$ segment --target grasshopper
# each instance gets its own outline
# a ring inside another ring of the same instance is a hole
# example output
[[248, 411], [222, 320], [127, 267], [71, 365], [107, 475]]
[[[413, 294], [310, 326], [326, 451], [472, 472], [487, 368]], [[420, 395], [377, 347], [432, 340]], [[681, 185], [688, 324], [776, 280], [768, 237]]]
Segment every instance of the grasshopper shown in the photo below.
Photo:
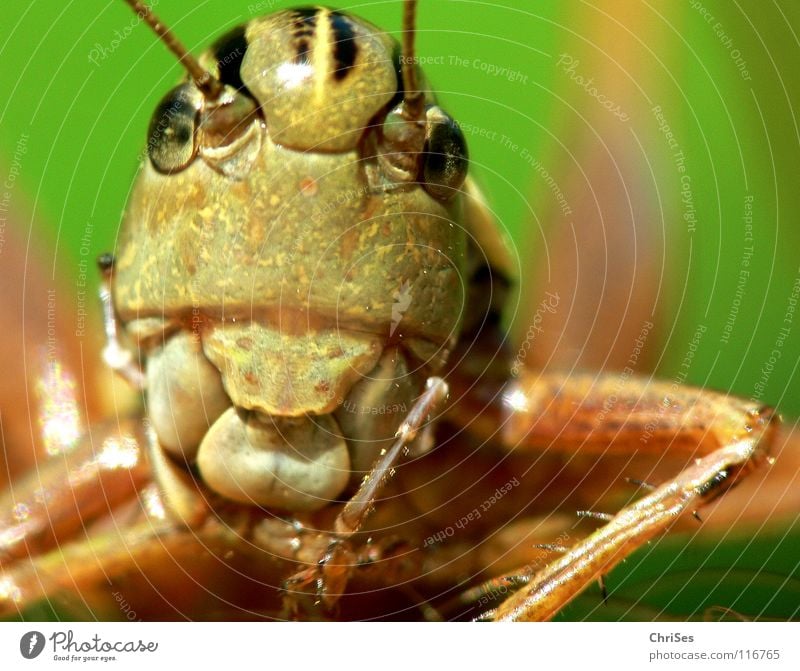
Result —
[[[131, 612], [162, 619], [166, 613], [307, 619], [397, 617], [547, 620], [641, 545], [769, 460], [778, 420], [772, 409], [716, 392], [640, 379], [544, 372], [513, 364], [501, 315], [520, 268], [471, 176], [465, 135], [429, 89], [414, 50], [415, 1], [405, 0], [402, 43], [355, 15], [319, 7], [285, 10], [259, 17], [223, 36], [196, 60], [142, 1], [126, 0], [184, 64], [188, 78], [167, 93], [152, 116], [143, 164], [130, 199], [118, 248], [99, 259], [106, 338], [103, 360], [145, 396], [146, 417], [97, 425], [78, 448], [15, 485], [1, 511], [12, 511], [0, 526], [0, 612], [7, 613], [68, 588], [104, 605], [122, 599]], [[596, 532], [570, 543], [534, 505], [552, 479], [547, 460], [579, 451], [585, 455], [667, 452], [693, 458], [689, 466], [615, 514], [587, 513], [605, 523]], [[489, 485], [463, 497], [479, 473], [489, 472]], [[563, 555], [541, 562], [541, 546]]]

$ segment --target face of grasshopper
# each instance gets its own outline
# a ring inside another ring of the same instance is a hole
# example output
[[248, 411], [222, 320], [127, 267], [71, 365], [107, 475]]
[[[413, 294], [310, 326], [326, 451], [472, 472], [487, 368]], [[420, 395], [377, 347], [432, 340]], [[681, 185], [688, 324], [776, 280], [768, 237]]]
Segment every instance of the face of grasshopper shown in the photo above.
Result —
[[145, 357], [149, 416], [162, 447], [180, 459], [197, 464], [205, 484], [230, 499], [291, 510], [316, 509], [341, 494], [354, 474], [361, 475], [390, 440], [427, 377], [441, 369], [459, 333], [463, 310], [467, 237], [462, 220], [460, 188], [466, 175], [466, 145], [455, 123], [429, 98], [419, 146], [409, 147], [402, 116], [403, 82], [399, 45], [370, 23], [338, 12], [317, 8], [281, 12], [254, 20], [222, 38], [199, 60], [224, 86], [213, 98], [188, 81], [169, 92], [153, 115], [145, 161], [130, 199], [114, 270], [113, 296], [116, 314]]

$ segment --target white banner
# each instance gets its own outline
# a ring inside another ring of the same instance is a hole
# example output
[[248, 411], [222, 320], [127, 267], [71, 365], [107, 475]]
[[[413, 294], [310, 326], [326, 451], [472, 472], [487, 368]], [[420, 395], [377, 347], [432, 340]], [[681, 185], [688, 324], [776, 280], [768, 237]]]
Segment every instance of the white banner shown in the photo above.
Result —
[[536, 670], [597, 669], [632, 670], [651, 669], [800, 669], [799, 643], [800, 627], [790, 623], [714, 623], [662, 624], [634, 623], [478, 624], [286, 623], [6, 623], [0, 624], [0, 669], [95, 668], [143, 670], [153, 668], [234, 670], [255, 668], [288, 670], [353, 671], [363, 667], [383, 671], [419, 669], [498, 670], [516, 668]]

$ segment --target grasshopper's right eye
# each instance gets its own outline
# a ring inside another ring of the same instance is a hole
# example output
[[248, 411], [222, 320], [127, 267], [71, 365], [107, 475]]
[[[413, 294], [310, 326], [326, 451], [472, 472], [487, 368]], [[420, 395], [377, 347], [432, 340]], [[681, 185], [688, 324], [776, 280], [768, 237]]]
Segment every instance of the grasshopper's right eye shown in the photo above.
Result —
[[454, 197], [466, 179], [468, 167], [468, 154], [466, 140], [457, 123], [438, 106], [430, 106], [427, 111], [427, 127], [423, 157], [423, 178], [425, 187], [430, 194], [439, 199], [446, 200]]
[[203, 105], [203, 95], [193, 84], [185, 83], [174, 88], [161, 100], [154, 113], [149, 126], [147, 150], [151, 161], [155, 169], [163, 173], [171, 173], [184, 169], [194, 158], [197, 152], [196, 130], [198, 126], [200, 113]]

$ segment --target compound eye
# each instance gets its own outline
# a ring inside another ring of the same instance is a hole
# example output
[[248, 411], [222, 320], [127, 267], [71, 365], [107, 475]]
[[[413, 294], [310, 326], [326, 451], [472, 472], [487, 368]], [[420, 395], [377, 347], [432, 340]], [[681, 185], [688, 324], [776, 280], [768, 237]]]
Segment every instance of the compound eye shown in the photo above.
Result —
[[171, 173], [184, 169], [195, 157], [197, 150], [196, 130], [198, 125], [200, 112], [203, 102], [203, 95], [193, 84], [185, 83], [174, 88], [161, 100], [154, 113], [149, 126], [147, 150], [154, 168], [163, 173]]
[[423, 177], [426, 190], [433, 196], [441, 200], [448, 200], [458, 192], [466, 179], [468, 167], [468, 152], [465, 138], [455, 121], [438, 106], [430, 106], [427, 111], [427, 127], [426, 140], [423, 151]]

